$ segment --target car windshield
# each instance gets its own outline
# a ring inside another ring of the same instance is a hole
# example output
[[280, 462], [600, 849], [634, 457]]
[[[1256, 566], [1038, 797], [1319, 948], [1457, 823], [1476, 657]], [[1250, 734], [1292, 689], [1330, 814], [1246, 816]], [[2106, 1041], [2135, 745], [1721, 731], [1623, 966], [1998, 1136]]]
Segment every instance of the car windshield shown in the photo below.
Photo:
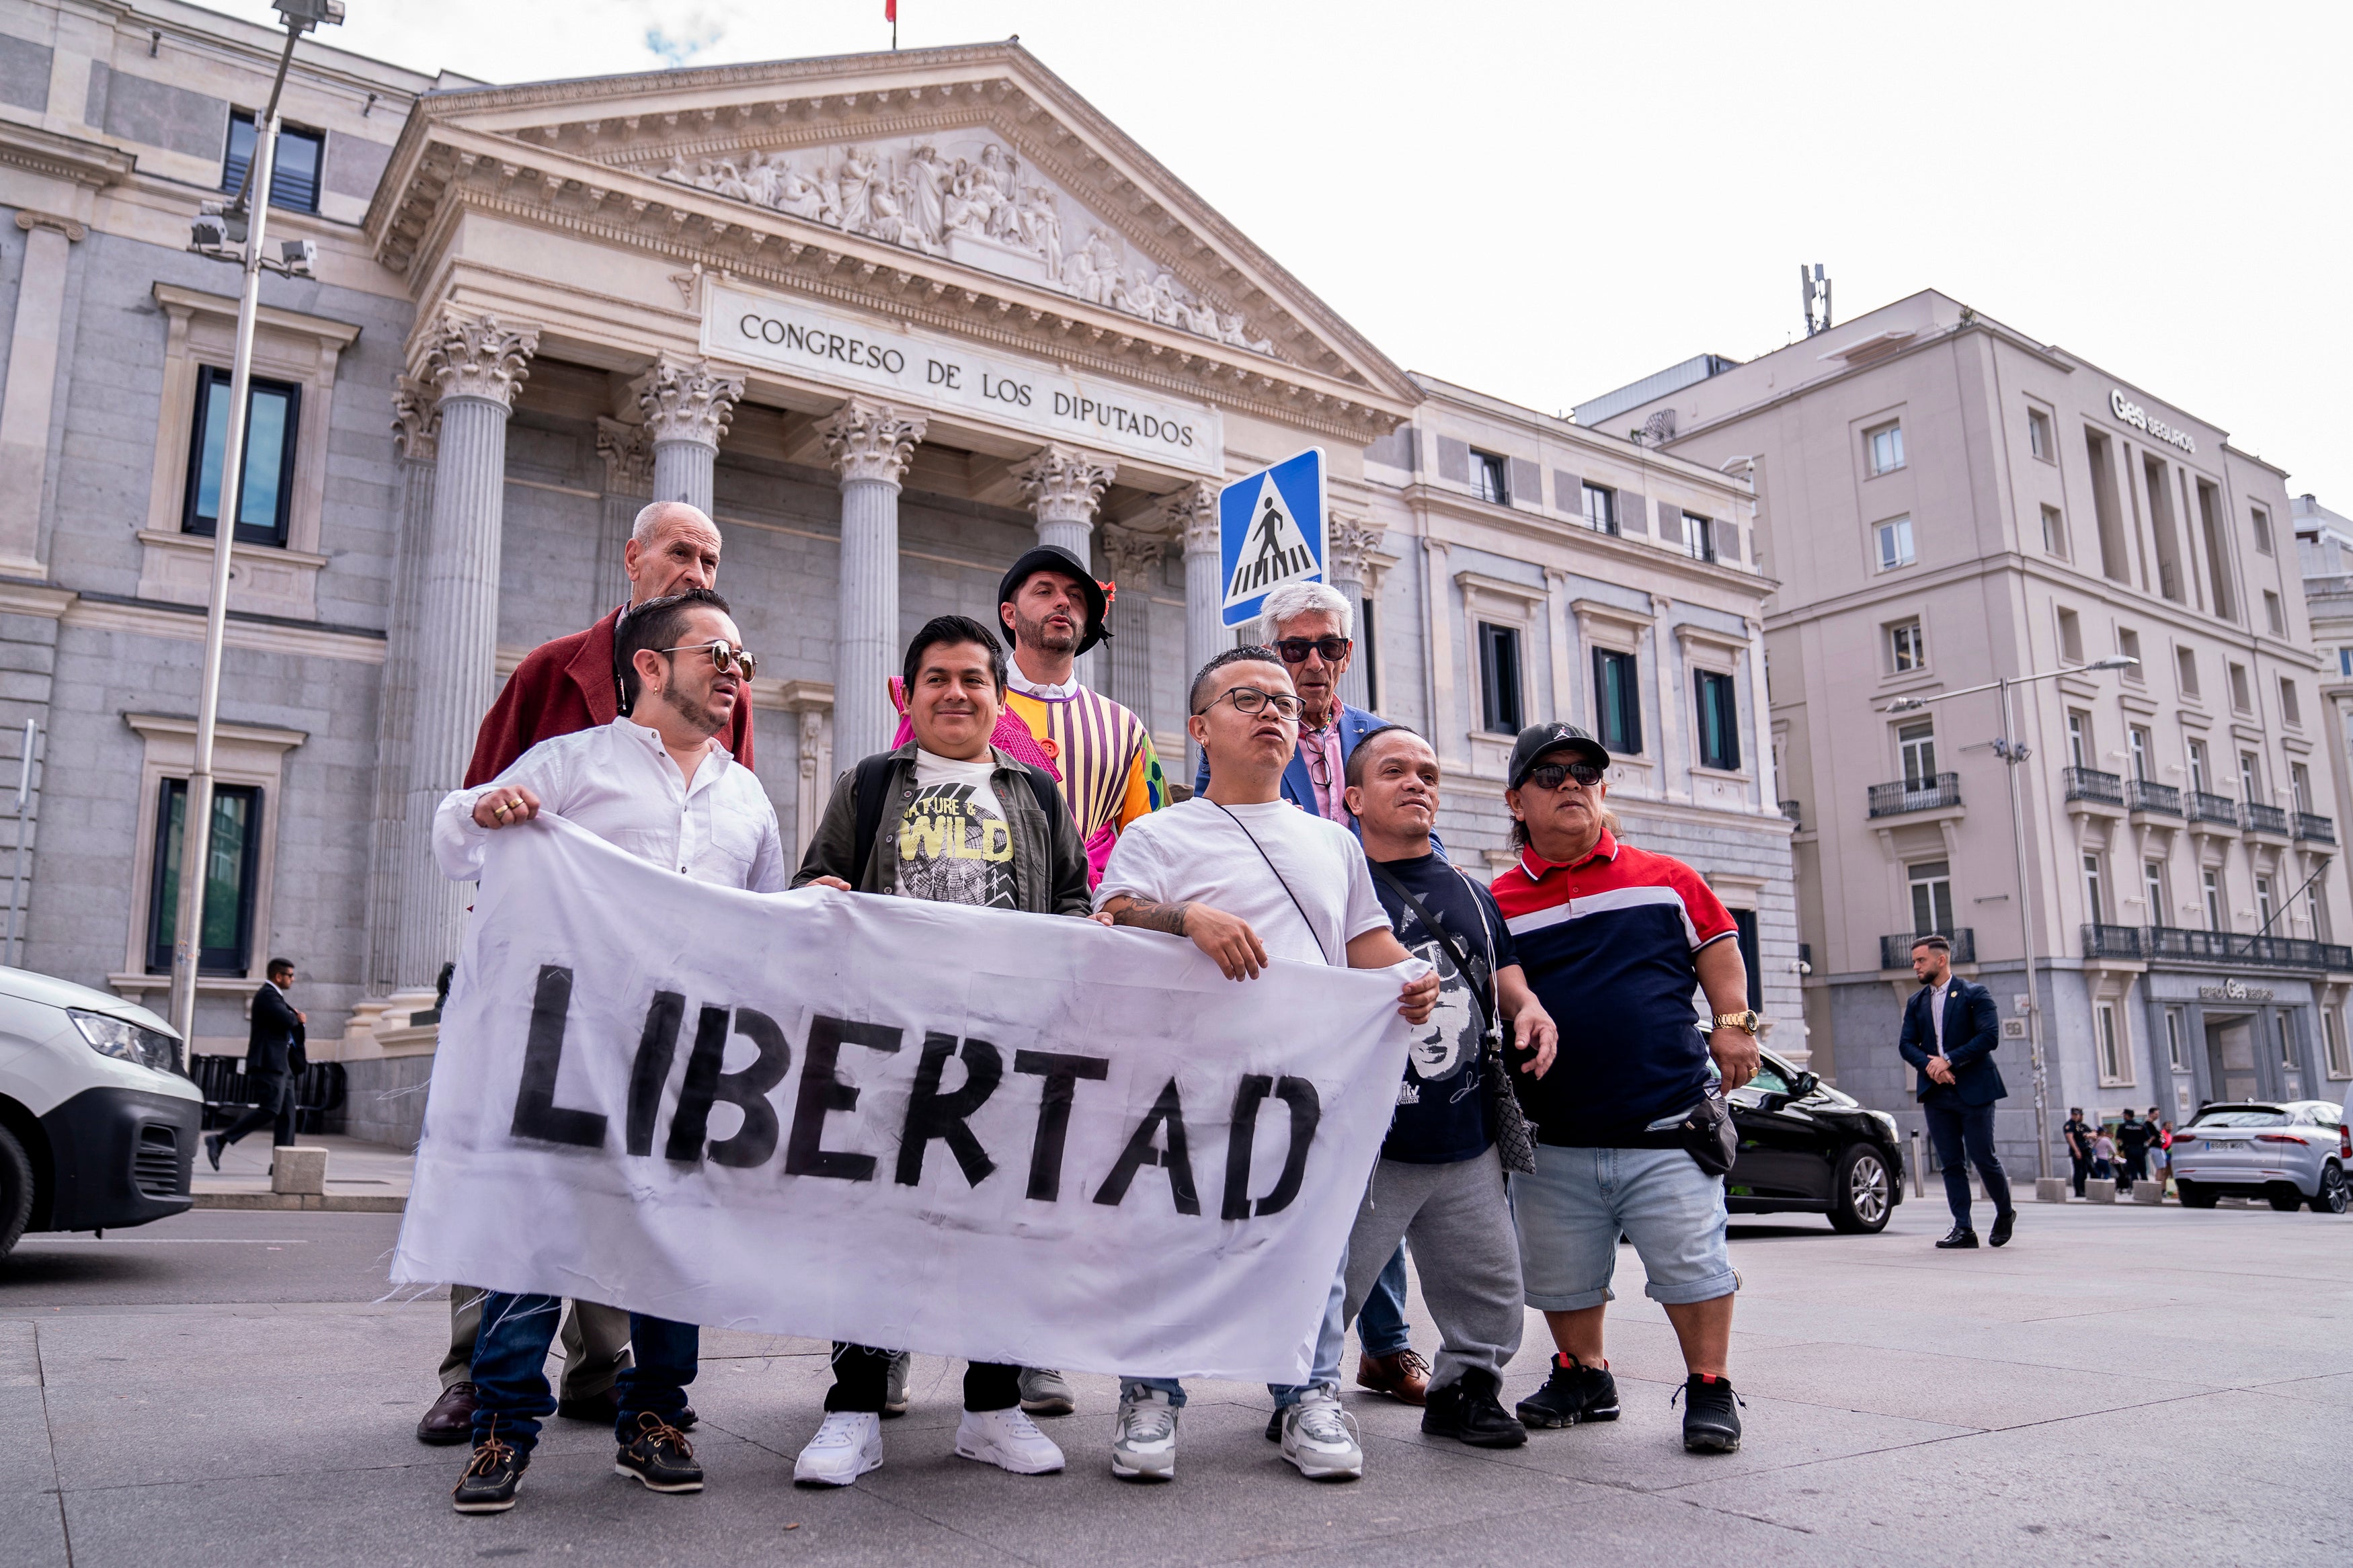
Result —
[[2262, 1128], [2292, 1125], [2294, 1118], [2288, 1113], [2277, 1108], [2253, 1106], [2250, 1107], [2220, 1108], [2201, 1112], [2191, 1125], [2197, 1128]]

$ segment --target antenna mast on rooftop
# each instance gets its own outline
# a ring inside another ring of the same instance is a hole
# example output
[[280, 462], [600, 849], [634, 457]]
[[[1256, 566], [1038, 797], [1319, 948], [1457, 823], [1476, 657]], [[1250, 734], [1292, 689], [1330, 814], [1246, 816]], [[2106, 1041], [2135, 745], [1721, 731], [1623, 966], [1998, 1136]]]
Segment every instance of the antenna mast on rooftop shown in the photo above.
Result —
[[1800, 264], [1801, 294], [1806, 316], [1806, 331], [1809, 338], [1831, 327], [1831, 286], [1821, 264]]

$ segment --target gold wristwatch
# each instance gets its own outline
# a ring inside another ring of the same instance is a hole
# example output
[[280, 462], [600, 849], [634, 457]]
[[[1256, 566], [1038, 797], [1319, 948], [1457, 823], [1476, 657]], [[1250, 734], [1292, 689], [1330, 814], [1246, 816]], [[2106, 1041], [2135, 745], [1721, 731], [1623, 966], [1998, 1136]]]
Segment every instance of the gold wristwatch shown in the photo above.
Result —
[[1762, 1014], [1752, 1009], [1736, 1013], [1715, 1015], [1714, 1028], [1736, 1028], [1747, 1032], [1754, 1036], [1757, 1035], [1765, 1019]]

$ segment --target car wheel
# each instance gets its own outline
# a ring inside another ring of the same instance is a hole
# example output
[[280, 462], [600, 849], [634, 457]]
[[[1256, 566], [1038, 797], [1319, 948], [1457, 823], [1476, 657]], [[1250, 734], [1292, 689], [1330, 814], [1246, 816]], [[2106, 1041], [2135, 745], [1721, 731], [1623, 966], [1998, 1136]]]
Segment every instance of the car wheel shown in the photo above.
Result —
[[1835, 1175], [1830, 1220], [1835, 1229], [1845, 1234], [1875, 1234], [1886, 1228], [1894, 1207], [1893, 1183], [1886, 1161], [1877, 1150], [1864, 1143], [1851, 1146], [1840, 1158]]
[[33, 1206], [35, 1184], [31, 1163], [20, 1142], [4, 1127], [0, 1127], [0, 1258], [11, 1253], [29, 1221]]
[[2267, 1195], [2270, 1205], [2275, 1212], [2293, 1213], [2303, 1207], [2304, 1202], [2301, 1193], [2291, 1184], [2274, 1184], [2267, 1189]]
[[2334, 1164], [2324, 1167], [2318, 1188], [2308, 1203], [2313, 1212], [2340, 1215], [2345, 1214], [2353, 1198], [2349, 1198], [2346, 1177], [2341, 1168]]
[[2203, 1185], [2187, 1179], [2177, 1178], [2175, 1184], [2179, 1203], [2185, 1207], [2200, 1209], [2213, 1209], [2218, 1202], [2218, 1194]]

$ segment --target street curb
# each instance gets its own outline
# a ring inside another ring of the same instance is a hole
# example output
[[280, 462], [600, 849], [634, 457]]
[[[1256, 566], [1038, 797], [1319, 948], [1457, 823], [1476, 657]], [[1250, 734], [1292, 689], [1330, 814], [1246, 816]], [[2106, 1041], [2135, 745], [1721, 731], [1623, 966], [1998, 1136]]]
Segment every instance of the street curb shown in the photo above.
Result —
[[199, 1210], [290, 1211], [361, 1213], [404, 1213], [406, 1199], [393, 1194], [297, 1194], [269, 1193], [202, 1193], [195, 1194], [193, 1207]]

